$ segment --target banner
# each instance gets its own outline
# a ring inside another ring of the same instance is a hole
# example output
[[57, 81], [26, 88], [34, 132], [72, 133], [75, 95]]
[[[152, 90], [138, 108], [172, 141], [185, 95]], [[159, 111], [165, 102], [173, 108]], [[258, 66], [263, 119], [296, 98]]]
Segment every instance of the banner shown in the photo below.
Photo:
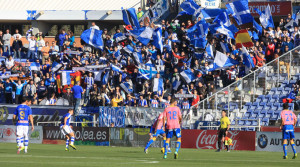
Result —
[[[16, 132], [17, 127], [16, 126], [8, 125], [1, 125], [0, 128], [0, 142], [16, 143], [16, 136], [17, 130]], [[43, 139], [43, 128], [40, 126], [35, 126], [35, 127], [34, 131], [31, 131], [31, 127], [29, 127], [29, 143], [37, 143], [41, 144]]]
[[[39, 122], [58, 121], [60, 121], [63, 115], [67, 113], [69, 108], [69, 107], [49, 106], [31, 106], [33, 117], [34, 123], [36, 126], [37, 122]], [[6, 105], [0, 105], [0, 125], [13, 125], [13, 119], [12, 121], [14, 111], [18, 105], [9, 105], [7, 108]], [[47, 126], [50, 124], [41, 124], [41, 126]]]
[[194, 98], [194, 95], [192, 94], [175, 94], [175, 97], [178, 98]]
[[[283, 151], [282, 138], [282, 133], [280, 132], [256, 132], [257, 142], [256, 151], [264, 151], [277, 152], [281, 152]], [[295, 133], [295, 139], [294, 141], [296, 146], [296, 150], [299, 150], [300, 148], [300, 133]], [[288, 140], [288, 152], [293, 152]]]
[[[116, 146], [135, 147], [145, 147], [146, 145], [149, 140], [150, 136], [149, 137], [150, 128], [110, 128], [110, 146]], [[151, 147], [163, 147], [163, 141], [162, 137], [158, 137], [157, 140], [152, 143]], [[170, 146], [171, 148], [175, 148], [176, 140], [177, 139], [173, 138], [171, 140]]]
[[146, 20], [152, 20], [150, 21], [155, 22], [157, 20], [169, 10], [169, 6], [171, 5], [168, 4], [168, 0], [160, 0], [160, 1], [155, 4], [155, 5], [151, 7], [151, 9], [155, 14], [156, 17], [155, 18], [151, 18], [151, 15], [148, 9], [147, 13], [146, 11], [145, 13], [140, 19], [139, 17], [139, 22]]
[[[187, 148], [208, 149], [217, 149], [218, 145], [217, 140], [218, 142], [218, 137], [217, 130], [182, 130], [182, 148]], [[228, 137], [232, 139], [232, 143], [233, 145], [229, 147], [232, 150], [244, 150], [255, 151], [255, 132], [243, 131], [229, 131], [228, 133]]]
[[124, 107], [100, 107], [99, 116], [99, 127], [111, 127], [113, 124], [113, 127], [125, 127], [125, 118]]
[[[80, 144], [86, 145], [109, 146], [109, 130], [108, 128], [90, 127], [73, 127], [73, 129], [75, 136], [75, 141]], [[58, 140], [65, 140], [65, 136], [61, 133], [60, 129], [61, 128], [57, 126], [55, 127], [43, 127], [43, 144], [56, 144], [65, 143], [61, 141]]]
[[201, 0], [201, 7], [204, 8], [208, 9], [219, 8], [220, 4], [220, 0]]
[[151, 126], [155, 121], [159, 115], [160, 113], [164, 111], [164, 109], [160, 108], [154, 108], [136, 107], [126, 107], [125, 110], [125, 125], [138, 126]]
[[272, 16], [288, 16], [286, 15], [291, 14], [292, 9], [292, 5], [291, 1], [278, 1], [272, 2], [268, 1], [270, 2], [249, 2], [248, 4], [250, 12], [253, 16], [259, 16], [257, 12], [254, 9], [256, 8], [260, 10], [260, 11], [264, 11], [267, 6], [270, 5], [270, 9], [271, 9]]

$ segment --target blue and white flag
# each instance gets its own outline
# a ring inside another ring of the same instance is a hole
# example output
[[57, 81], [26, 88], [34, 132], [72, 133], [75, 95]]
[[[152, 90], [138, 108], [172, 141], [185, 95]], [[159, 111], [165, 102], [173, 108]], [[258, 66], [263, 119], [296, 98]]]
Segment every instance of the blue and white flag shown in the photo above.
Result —
[[159, 49], [162, 54], [163, 50], [163, 43], [162, 34], [162, 30], [160, 26], [159, 28], [155, 29], [154, 33], [153, 34], [153, 43], [155, 47]]
[[244, 46], [242, 46], [242, 50], [241, 50], [242, 52], [241, 53], [243, 57], [243, 64], [244, 62], [246, 69], [245, 67], [246, 73], [250, 72], [248, 71], [255, 67], [253, 60], [249, 54], [247, 50]]
[[120, 42], [127, 39], [126, 35], [122, 33], [116, 33], [113, 37], [113, 38], [116, 42]]
[[102, 31], [103, 30], [98, 30], [93, 28], [92, 29], [88, 29], [83, 32], [80, 37], [81, 37], [82, 40], [86, 43], [94, 47], [99, 49], [103, 49]]
[[225, 12], [225, 9], [207, 9], [203, 8], [205, 9], [201, 9], [201, 13], [203, 17], [205, 20], [214, 18], [216, 17], [223, 12]]
[[121, 68], [118, 67], [118, 66], [111, 64], [111, 69], [114, 71], [118, 72], [123, 73], [121, 69]]
[[253, 18], [250, 12], [248, 5], [248, 0], [238, 0], [240, 1], [235, 1], [231, 3], [225, 5], [230, 13], [234, 17], [238, 24], [239, 25], [245, 24], [247, 23], [251, 23], [253, 22]]
[[274, 24], [272, 17], [270, 6], [269, 5], [264, 9], [266, 10], [261, 12], [259, 9], [255, 8], [255, 9], [260, 16], [259, 19], [262, 25], [265, 29], [269, 27], [275, 28], [273, 27], [275, 27]]
[[52, 63], [52, 67], [51, 71], [54, 73], [59, 70], [62, 66], [62, 64], [58, 63], [55, 61]]
[[182, 71], [180, 74], [186, 82], [187, 83], [188, 83], [192, 82], [195, 78], [195, 76], [193, 72], [189, 69]]
[[161, 78], [154, 78], [153, 83], [153, 92], [162, 92], [164, 90], [164, 86], [163, 79]]
[[65, 85], [70, 85], [71, 83], [71, 78], [70, 74], [74, 72], [71, 70], [66, 71], [68, 70], [64, 71], [62, 71], [62, 83], [63, 87]]
[[187, 30], [187, 33], [191, 33], [197, 30], [196, 35], [200, 38], [205, 38], [208, 33], [208, 29], [209, 25], [203, 18], [202, 20], [198, 21], [194, 26]]
[[252, 36], [253, 40], [258, 41], [259, 40], [259, 36], [258, 36], [257, 32], [253, 31], [252, 34]]
[[181, 3], [180, 7], [190, 15], [194, 15], [198, 12], [196, 11], [201, 7], [193, 0], [186, 0], [186, 1]]
[[116, 50], [118, 51], [114, 51], [113, 54], [115, 58], [119, 61], [120, 60], [122, 56], [120, 50]]
[[208, 44], [206, 47], [206, 52], [209, 58], [210, 57], [214, 58], [213, 52], [212, 45]]
[[130, 94], [134, 91], [128, 87], [130, 87], [129, 83], [125, 82], [123, 83], [121, 83], [120, 86], [126, 93]]
[[142, 56], [141, 52], [133, 52], [132, 54], [134, 59], [138, 65], [143, 63]]
[[181, 81], [176, 79], [172, 84], [173, 90], [177, 90], [180, 85], [181, 85]]
[[199, 48], [204, 49], [207, 43], [207, 41], [205, 37], [204, 38], [200, 38], [196, 37], [195, 38], [191, 40], [191, 44], [193, 44], [195, 48]]
[[215, 22], [221, 25], [224, 25], [228, 27], [231, 25], [231, 22], [229, 17], [226, 11], [221, 13], [214, 19], [213, 23], [214, 22]]
[[185, 11], [180, 11], [182, 12], [179, 12], [177, 16], [176, 15], [175, 19], [178, 17], [185, 15], [191, 15], [189, 13]]
[[146, 80], [150, 80], [151, 76], [150, 77], [150, 73], [148, 73], [145, 69], [141, 69], [139, 68], [138, 74], [137, 78], [146, 79]]
[[228, 38], [235, 39], [234, 36], [237, 31], [238, 33], [238, 29], [233, 25], [229, 26], [229, 27], [221, 25], [217, 27], [215, 27], [215, 30], [222, 34], [227, 36]]
[[228, 46], [228, 43], [226, 43], [220, 42], [221, 47], [223, 51], [223, 53], [227, 53], [231, 51], [230, 50]]
[[146, 80], [151, 79], [158, 73], [162, 76], [164, 75], [164, 69], [162, 68], [158, 68], [158, 69], [157, 71], [156, 67], [146, 65], [145, 67], [145, 65], [141, 65], [140, 67], [139, 65], [139, 78], [148, 79]]
[[128, 45], [124, 47], [123, 50], [130, 55], [130, 54], [134, 52], [134, 48], [132, 46]]
[[261, 26], [253, 19], [253, 28], [254, 28], [258, 31], [258, 35], [261, 35], [263, 30]]
[[213, 67], [208, 70], [208, 71], [212, 71], [222, 69], [228, 68], [234, 65], [239, 64], [239, 62], [235, 60], [230, 57], [229, 57], [225, 54], [222, 53], [218, 51], [217, 52], [214, 60]]
[[40, 71], [40, 64], [35, 62], [32, 62], [30, 66], [30, 70], [33, 71]]
[[[108, 70], [106, 70], [105, 74], [103, 76], [102, 80], [102, 84], [106, 85], [108, 82], [109, 75], [110, 71]], [[102, 72], [102, 74], [103, 74], [103, 73]]]
[[285, 25], [285, 28], [289, 30], [287, 31], [291, 32], [289, 33], [294, 32], [294, 27], [297, 27], [298, 26], [298, 22], [297, 24], [298, 20], [296, 23], [296, 21], [292, 19], [290, 22]]
[[150, 41], [152, 37], [153, 33], [153, 29], [149, 27], [142, 27], [137, 29], [131, 30], [130, 31], [136, 39], [138, 39], [143, 45], [147, 45]]
[[194, 56], [197, 58], [195, 59], [202, 60], [204, 56], [204, 53], [198, 52], [194, 52]]
[[137, 15], [135, 11], [135, 8], [123, 9], [122, 7], [122, 10], [123, 20], [126, 25], [132, 25], [130, 26], [135, 27], [139, 28], [140, 27], [139, 22], [137, 18]]

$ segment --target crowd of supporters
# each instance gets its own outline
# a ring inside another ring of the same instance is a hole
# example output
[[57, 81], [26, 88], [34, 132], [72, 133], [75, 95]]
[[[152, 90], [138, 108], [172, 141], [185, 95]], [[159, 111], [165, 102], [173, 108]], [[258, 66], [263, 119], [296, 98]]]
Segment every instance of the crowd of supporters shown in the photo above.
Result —
[[[202, 50], [195, 49], [191, 44], [185, 31], [195, 25], [198, 19], [193, 20], [175, 20], [167, 21], [163, 20], [157, 25], [145, 23], [140, 25], [154, 28], [161, 25], [164, 45], [162, 54], [151, 42], [146, 46], [143, 45], [128, 32], [129, 27], [124, 25], [124, 29], [118, 29], [114, 32], [103, 29], [103, 36], [104, 50], [98, 50], [85, 43], [76, 43], [73, 33], [69, 30], [61, 30], [54, 41], [49, 43], [44, 41], [42, 32], [32, 36], [30, 30], [25, 36], [21, 36], [17, 30], [13, 36], [9, 30], [0, 31], [0, 40], [2, 59], [1, 66], [0, 103], [20, 103], [21, 97], [27, 96], [33, 99], [35, 105], [66, 105], [75, 106], [76, 110], [80, 105], [89, 106], [131, 106], [154, 107], [167, 107], [173, 94], [194, 94], [192, 97], [179, 96], [179, 104], [181, 108], [187, 109], [216, 92], [218, 88], [227, 86], [247, 74], [243, 62], [240, 49], [236, 48], [234, 41], [221, 34], [208, 34], [207, 39], [212, 48], [213, 52], [220, 51], [241, 63], [224, 70], [209, 71], [215, 58]], [[254, 47], [247, 48], [253, 60], [256, 67], [260, 67], [294, 48], [299, 45], [300, 30], [295, 26], [293, 31], [283, 28], [291, 19], [289, 15], [287, 18], [282, 18], [278, 26], [274, 29], [264, 29], [258, 40], [254, 41]], [[129, 45], [142, 55], [142, 64], [153, 67], [164, 69], [162, 73], [158, 73], [150, 80], [138, 76], [141, 64], [137, 63], [132, 56], [120, 51]], [[90, 65], [114, 65], [122, 70], [118, 71], [105, 68], [104, 70], [96, 68], [87, 70], [74, 71], [71, 75], [72, 84], [62, 85], [61, 80], [63, 79], [62, 70], [71, 70], [75, 67], [84, 67]], [[189, 68], [194, 73], [195, 79], [188, 84], [179, 73]], [[155, 78], [163, 78], [163, 91], [153, 91]], [[126, 33], [127, 39], [117, 43], [115, 34]], [[30, 61], [40, 64], [40, 70], [30, 70]], [[21, 38], [28, 38], [28, 48], [24, 49]], [[130, 92], [125, 91], [119, 86], [123, 83], [127, 83]], [[64, 65], [57, 71], [53, 71], [54, 63]], [[221, 47], [221, 42], [228, 45], [229, 51]], [[203, 52], [202, 58], [195, 56], [195, 52]], [[100, 79], [96, 79], [96, 72], [101, 71]], [[91, 28], [100, 29], [93, 23]], [[289, 68], [289, 64], [281, 64]], [[252, 28], [247, 31], [257, 31]], [[23, 63], [21, 59], [27, 59]], [[117, 58], [120, 54], [122, 58]], [[59, 99], [63, 99], [59, 104]]]

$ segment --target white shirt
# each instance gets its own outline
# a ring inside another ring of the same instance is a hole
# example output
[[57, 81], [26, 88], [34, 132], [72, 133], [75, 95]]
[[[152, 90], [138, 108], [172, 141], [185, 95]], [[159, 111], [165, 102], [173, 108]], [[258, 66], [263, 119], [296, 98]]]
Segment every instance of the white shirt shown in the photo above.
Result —
[[43, 39], [38, 41], [37, 42], [38, 49], [40, 52], [45, 45], [45, 41]]
[[22, 36], [21, 34], [14, 34], [13, 37], [15, 40], [17, 36], [19, 36], [19, 40], [20, 38], [21, 40]]
[[92, 29], [100, 30], [99, 26], [95, 25], [90, 27]]
[[5, 63], [7, 68], [9, 68], [13, 66], [14, 64], [14, 60], [12, 58], [11, 60], [7, 60]]

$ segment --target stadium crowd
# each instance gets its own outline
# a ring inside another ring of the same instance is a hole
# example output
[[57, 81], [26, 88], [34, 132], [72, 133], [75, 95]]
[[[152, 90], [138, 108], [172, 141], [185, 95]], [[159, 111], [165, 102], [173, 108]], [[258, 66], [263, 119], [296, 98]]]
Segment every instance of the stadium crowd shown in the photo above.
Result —
[[[151, 42], [145, 46], [128, 33], [129, 26], [124, 26], [123, 30], [117, 28], [115, 33], [104, 28], [102, 36], [104, 45], [104, 50], [98, 50], [83, 42], [82, 45], [75, 42], [75, 37], [71, 31], [61, 30], [54, 41], [50, 43], [44, 41], [43, 34], [31, 35], [30, 29], [25, 37], [20, 35], [18, 31], [12, 36], [9, 30], [0, 31], [0, 42], [2, 53], [7, 57], [3, 58], [1, 64], [0, 103], [19, 104], [21, 97], [26, 96], [33, 98], [36, 105], [58, 105], [58, 99], [66, 99], [68, 105], [75, 106], [76, 111], [81, 103], [85, 106], [131, 106], [154, 107], [168, 107], [171, 96], [175, 94], [194, 94], [192, 97], [179, 96], [179, 104], [181, 108], [187, 109], [216, 92], [218, 88], [227, 86], [247, 74], [243, 63], [240, 49], [236, 49], [234, 41], [221, 34], [214, 34], [208, 33], [207, 39], [214, 53], [219, 50], [241, 63], [224, 70], [209, 71], [215, 58], [203, 50], [196, 49], [191, 44], [185, 31], [196, 24], [197, 20], [174, 20], [168, 21], [162, 20], [159, 25], [144, 25], [148, 26], [161, 26], [164, 44], [162, 54]], [[252, 48], [247, 48], [253, 60], [256, 67], [260, 67], [299, 45], [300, 39], [300, 30], [295, 26], [293, 32], [283, 27], [292, 19], [290, 15], [286, 18], [282, 18], [278, 26], [274, 29], [264, 29]], [[142, 55], [142, 61], [144, 65], [163, 69], [164, 73], [159, 73], [149, 80], [139, 76], [139, 64], [134, 59], [121, 50], [129, 45]], [[78, 68], [71, 75], [71, 84], [65, 85], [61, 83], [63, 70], [71, 70], [75, 67], [84, 67], [90, 65], [103, 65], [120, 67], [121, 71], [96, 68], [90, 69]], [[186, 69], [190, 69], [195, 74], [195, 79], [188, 84], [179, 73]], [[155, 78], [163, 79], [163, 91], [153, 91]], [[116, 34], [124, 33], [128, 38], [116, 43]], [[19, 38], [26, 38], [29, 42], [28, 50], [24, 51], [22, 42]], [[40, 63], [39, 70], [30, 70], [30, 62]], [[122, 90], [121, 83], [127, 83], [129, 92]], [[52, 69], [58, 64], [64, 65], [58, 70]], [[97, 79], [95, 71], [101, 71], [100, 79]], [[229, 51], [220, 45], [227, 42]], [[100, 29], [93, 21], [91, 28]], [[195, 56], [195, 52], [203, 53], [202, 57]], [[20, 62], [20, 58], [25, 58], [27, 62]], [[289, 69], [289, 64], [282, 64]], [[10, 40], [14, 40], [11, 47]], [[252, 32], [256, 29], [248, 29]]]

